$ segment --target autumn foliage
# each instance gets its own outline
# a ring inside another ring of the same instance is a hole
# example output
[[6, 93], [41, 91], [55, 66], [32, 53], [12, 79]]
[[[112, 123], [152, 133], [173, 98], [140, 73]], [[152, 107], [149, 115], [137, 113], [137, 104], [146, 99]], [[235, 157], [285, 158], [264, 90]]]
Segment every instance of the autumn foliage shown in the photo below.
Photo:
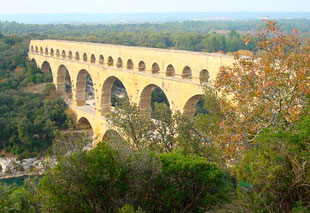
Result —
[[261, 28], [256, 38], [249, 38], [245, 39], [246, 45], [251, 39], [257, 42], [257, 54], [248, 56], [235, 55], [235, 62], [232, 67], [222, 67], [217, 77], [215, 84], [215, 88], [222, 97], [220, 103], [222, 107], [224, 118], [221, 123], [222, 133], [217, 140], [226, 143], [226, 147], [229, 151], [234, 150], [239, 144], [250, 144], [259, 134], [263, 129], [273, 127], [285, 129], [291, 128], [302, 113], [307, 101], [306, 98], [309, 94], [310, 80], [310, 42], [307, 41], [302, 44], [297, 37], [298, 32], [294, 29], [292, 33], [288, 33], [280, 30], [276, 22], [266, 21], [265, 28]]

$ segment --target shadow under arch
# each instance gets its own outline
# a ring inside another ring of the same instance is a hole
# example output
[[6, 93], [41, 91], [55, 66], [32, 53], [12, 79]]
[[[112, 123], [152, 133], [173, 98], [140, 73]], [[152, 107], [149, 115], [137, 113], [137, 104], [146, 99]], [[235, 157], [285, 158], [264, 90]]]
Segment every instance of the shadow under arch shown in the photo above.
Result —
[[31, 61], [34, 65], [36, 67], [38, 67], [36, 60], [33, 58]]
[[124, 141], [124, 140], [121, 136], [116, 130], [110, 129], [106, 131], [101, 140], [103, 142], [119, 142], [117, 143]]
[[192, 77], [192, 70], [189, 66], [185, 66], [182, 72], [182, 79], [191, 79]]
[[53, 72], [52, 71], [51, 67], [49, 63], [50, 62], [45, 61], [42, 63], [41, 69], [43, 73]]
[[[155, 106], [152, 105], [156, 102], [159, 103], [164, 103], [169, 107], [170, 107], [170, 103], [165, 93], [162, 88], [161, 88], [155, 84], [148, 84], [142, 91], [140, 97], [139, 103], [139, 107], [142, 113], [146, 113], [147, 110], [151, 109]], [[154, 91], [156, 93], [158, 93], [153, 96]]]
[[[126, 95], [128, 98], [128, 94], [126, 89], [124, 85], [120, 79], [114, 76], [109, 76], [104, 82], [102, 88], [100, 105], [101, 113], [102, 116], [107, 115], [111, 113], [112, 103], [112, 92], [114, 83], [116, 83], [121, 84], [117, 87], [123, 88]], [[124, 97], [117, 97], [120, 98], [126, 98]]]
[[61, 95], [68, 95], [68, 98], [71, 99], [72, 99], [72, 89], [71, 91], [72, 86], [71, 81], [71, 77], [69, 72], [66, 66], [62, 65], [60, 65], [57, 72], [57, 92]]
[[166, 76], [169, 77], [173, 77], [175, 74], [175, 69], [173, 65], [169, 64], [167, 67], [166, 72]]
[[91, 124], [87, 118], [83, 117], [81, 117], [81, 119], [80, 117], [76, 123], [76, 129], [79, 130], [88, 130], [90, 134], [90, 136], [93, 136], [94, 132], [93, 134], [93, 129]]
[[199, 77], [200, 81], [201, 84], [208, 83], [210, 77], [209, 73], [207, 69], [203, 69], [200, 73]]
[[[78, 106], [82, 106], [86, 105], [86, 100], [94, 99], [95, 95], [95, 91], [93, 86], [93, 82], [92, 78], [87, 70], [83, 69], [79, 71], [77, 76], [75, 88], [76, 91], [75, 96], [76, 105]], [[95, 106], [95, 102], [94, 102], [89, 105]]]
[[191, 117], [195, 115], [197, 107], [197, 104], [199, 101], [203, 96], [202, 94], [198, 94], [193, 96], [189, 99], [188, 100], [184, 106], [183, 109], [183, 114], [186, 115], [191, 116]]

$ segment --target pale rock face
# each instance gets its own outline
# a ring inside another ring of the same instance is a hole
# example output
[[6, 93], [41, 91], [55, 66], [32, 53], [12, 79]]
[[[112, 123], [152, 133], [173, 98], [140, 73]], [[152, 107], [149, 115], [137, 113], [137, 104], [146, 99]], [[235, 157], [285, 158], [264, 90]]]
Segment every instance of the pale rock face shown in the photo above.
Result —
[[49, 159], [42, 158], [40, 159], [33, 158], [25, 159], [19, 161], [14, 158], [0, 158], [0, 179], [3, 178], [10, 177], [27, 175], [35, 173], [37, 173], [41, 174], [45, 172], [46, 168], [46, 166], [53, 167], [57, 164], [56, 159], [57, 158], [53, 157]]
[[36, 161], [36, 159], [34, 158], [30, 158], [28, 159], [24, 159], [22, 163], [22, 165], [24, 169], [24, 170], [28, 170], [32, 167], [30, 166], [34, 166], [34, 164]]
[[0, 173], [0, 174], [5, 173], [8, 171], [8, 168], [12, 168], [13, 164], [14, 161], [15, 163], [15, 159], [13, 158], [5, 158], [7, 159], [3, 158], [0, 158], [0, 163], [2, 170], [0, 169], [1, 170]]

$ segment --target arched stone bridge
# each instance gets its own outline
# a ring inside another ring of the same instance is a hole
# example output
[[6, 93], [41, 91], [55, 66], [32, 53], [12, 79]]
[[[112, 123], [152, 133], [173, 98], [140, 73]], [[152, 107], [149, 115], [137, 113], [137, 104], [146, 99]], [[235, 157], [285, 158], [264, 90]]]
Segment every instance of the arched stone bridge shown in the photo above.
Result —
[[[104, 116], [111, 112], [111, 89], [115, 79], [119, 79], [123, 84], [127, 92], [131, 102], [137, 103], [141, 110], [147, 110], [150, 106], [151, 95], [156, 86], [162, 89], [167, 97], [172, 111], [180, 111], [186, 114], [193, 115], [196, 109], [196, 105], [203, 93], [202, 83], [212, 82], [215, 78], [221, 66], [226, 65], [232, 65], [233, 61], [232, 57], [219, 54], [214, 54], [160, 49], [136, 47], [80, 42], [53, 40], [31, 40], [28, 54], [29, 60], [34, 60], [39, 68], [41, 68], [43, 72], [47, 72], [51, 70], [54, 83], [59, 94], [65, 93], [65, 80], [67, 70], [71, 78], [72, 94], [72, 103], [71, 108], [76, 114], [78, 119], [87, 119], [92, 127], [94, 135], [102, 138], [108, 129]], [[86, 75], [89, 74], [93, 82], [95, 107], [86, 105]]]

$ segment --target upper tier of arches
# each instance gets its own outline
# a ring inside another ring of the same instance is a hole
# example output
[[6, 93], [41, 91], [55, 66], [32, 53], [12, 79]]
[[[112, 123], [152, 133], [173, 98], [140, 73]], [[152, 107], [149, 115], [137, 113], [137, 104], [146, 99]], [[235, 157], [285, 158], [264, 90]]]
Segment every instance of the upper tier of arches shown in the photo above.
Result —
[[[160, 64], [160, 61], [154, 61], [151, 63], [146, 64], [145, 60], [139, 60], [135, 61], [131, 58], [114, 57], [110, 55], [105, 55], [102, 53], [98, 54], [79, 51], [67, 50], [62, 49], [57, 49], [39, 46], [35, 46], [31, 45], [30, 48], [31, 53], [34, 53], [54, 57], [58, 57], [69, 60], [82, 62], [87, 63], [95, 64], [101, 66], [106, 66], [110, 68], [121, 69], [140, 72], [141, 73], [147, 73], [155, 75], [159, 74], [166, 77], [179, 79], [191, 81], [193, 78], [193, 71], [190, 65], [186, 65], [178, 71], [173, 64], [163, 65]], [[198, 81], [203, 84], [209, 82], [210, 75], [208, 69], [204, 68], [195, 71], [199, 71]]]

